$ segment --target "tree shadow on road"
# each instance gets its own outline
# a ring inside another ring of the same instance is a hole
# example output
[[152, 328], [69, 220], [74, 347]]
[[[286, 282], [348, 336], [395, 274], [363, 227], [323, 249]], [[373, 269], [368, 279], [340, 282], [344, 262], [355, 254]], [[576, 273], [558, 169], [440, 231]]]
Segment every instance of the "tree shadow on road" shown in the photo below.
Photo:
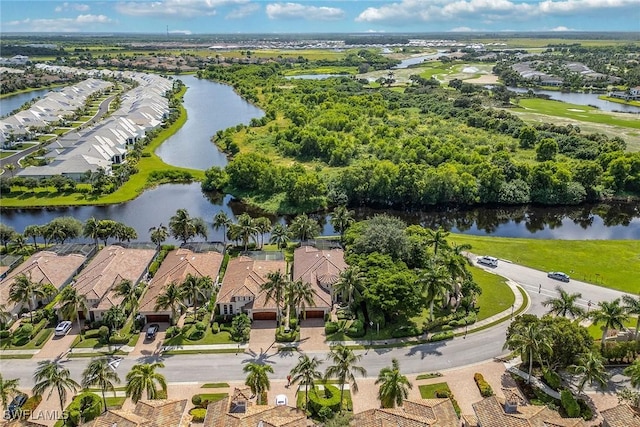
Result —
[[421, 359], [424, 359], [428, 356], [441, 356], [442, 352], [438, 349], [446, 345], [446, 341], [440, 341], [435, 343], [427, 343], [414, 346], [410, 348], [406, 355], [406, 356], [410, 357], [416, 354], [420, 354]]

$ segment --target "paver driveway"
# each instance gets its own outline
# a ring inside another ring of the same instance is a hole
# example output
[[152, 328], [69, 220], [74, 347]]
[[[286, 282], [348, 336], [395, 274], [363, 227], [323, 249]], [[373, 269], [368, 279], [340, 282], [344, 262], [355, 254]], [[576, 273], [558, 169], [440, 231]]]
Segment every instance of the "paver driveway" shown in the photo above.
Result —
[[67, 353], [79, 332], [76, 322], [73, 322], [73, 325], [70, 331], [64, 336], [57, 336], [53, 335], [49, 340], [33, 358], [51, 359], [55, 359]]

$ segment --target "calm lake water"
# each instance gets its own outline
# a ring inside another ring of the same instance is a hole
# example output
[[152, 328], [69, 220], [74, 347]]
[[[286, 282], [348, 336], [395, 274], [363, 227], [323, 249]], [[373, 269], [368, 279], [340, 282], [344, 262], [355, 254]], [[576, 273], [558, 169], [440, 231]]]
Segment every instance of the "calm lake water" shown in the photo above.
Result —
[[[421, 224], [432, 228], [442, 227], [453, 231], [479, 235], [563, 239], [640, 239], [640, 206], [628, 204], [605, 205], [555, 208], [538, 207], [480, 208], [469, 210], [437, 210], [425, 212], [388, 211], [368, 209], [355, 209], [359, 220], [383, 212], [401, 217], [409, 224]], [[92, 217], [119, 221], [136, 228], [140, 240], [149, 240], [148, 229], [161, 223], [167, 225], [171, 216], [180, 208], [186, 208], [193, 217], [202, 217], [209, 226], [209, 240], [222, 240], [222, 230], [214, 231], [211, 225], [214, 215], [221, 209], [233, 218], [245, 212], [257, 217], [260, 213], [235, 200], [231, 195], [212, 195], [201, 192], [200, 183], [163, 185], [147, 191], [133, 201], [109, 206], [89, 206], [65, 208], [2, 210], [1, 221], [20, 232], [29, 224], [44, 224], [59, 216], [72, 216], [82, 221]], [[201, 169], [226, 164], [226, 159], [209, 139], [217, 130], [248, 122], [254, 117], [262, 117], [262, 111], [243, 100], [228, 86], [188, 76], [181, 77], [190, 88], [185, 96], [188, 119], [183, 129], [167, 140], [159, 150], [166, 163]], [[327, 215], [315, 215], [323, 227], [323, 235], [335, 234]], [[291, 218], [287, 217], [271, 217], [272, 221], [288, 222]]]
[[37, 97], [43, 97], [53, 89], [42, 89], [18, 94], [14, 95], [4, 98], [0, 99], [0, 116], [4, 116], [10, 113], [20, 107], [25, 103]]
[[[640, 107], [616, 103], [597, 98], [602, 94], [588, 93], [576, 93], [537, 89], [531, 89], [536, 94], [541, 94], [549, 96], [552, 99], [574, 104], [588, 106], [594, 106], [603, 111], [618, 111], [632, 113], [640, 113]], [[509, 90], [519, 93], [527, 93], [529, 89], [528, 88], [508, 87]]]

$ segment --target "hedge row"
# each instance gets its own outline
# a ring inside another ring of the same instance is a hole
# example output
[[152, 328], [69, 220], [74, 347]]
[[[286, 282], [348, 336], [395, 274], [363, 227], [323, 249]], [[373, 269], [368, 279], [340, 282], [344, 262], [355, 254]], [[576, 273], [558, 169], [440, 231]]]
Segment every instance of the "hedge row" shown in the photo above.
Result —
[[459, 418], [461, 414], [461, 410], [458, 403], [454, 397], [450, 390], [444, 389], [440, 389], [442, 390], [437, 390], [436, 389], [435, 394], [437, 398], [449, 398], [451, 401], [455, 411]]
[[[94, 393], [90, 392], [84, 392], [75, 397], [67, 409], [69, 416], [64, 425], [75, 426], [79, 425], [81, 421], [86, 422], [93, 420], [101, 414], [103, 405], [100, 397]], [[90, 404], [83, 409], [81, 407], [81, 402], [86, 399], [90, 399]]]
[[474, 379], [482, 397], [489, 397], [493, 395], [494, 393], [490, 384], [486, 382], [486, 381], [481, 373], [475, 373], [474, 375]]
[[433, 335], [428, 341], [435, 342], [450, 339], [452, 339], [454, 335], [452, 331], [448, 331], [444, 332], [440, 332]]
[[576, 418], [580, 416], [580, 406], [576, 400], [571, 392], [567, 390], [562, 390], [560, 393], [562, 407], [566, 413], [568, 417], [572, 418]]
[[323, 407], [329, 408], [332, 412], [336, 412], [340, 410], [340, 390], [336, 387], [329, 384], [324, 384], [324, 390], [320, 390], [316, 387], [308, 391], [309, 405], [308, 410], [314, 415], [318, 416]]

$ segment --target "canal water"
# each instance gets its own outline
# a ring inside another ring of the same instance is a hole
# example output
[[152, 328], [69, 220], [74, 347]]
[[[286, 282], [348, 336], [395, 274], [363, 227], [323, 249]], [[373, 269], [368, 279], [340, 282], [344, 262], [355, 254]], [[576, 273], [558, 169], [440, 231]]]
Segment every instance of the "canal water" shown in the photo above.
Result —
[[0, 99], [0, 116], [4, 116], [19, 108], [27, 102], [32, 100], [38, 97], [44, 97], [46, 94], [55, 89], [42, 89], [18, 94], [10, 96]]
[[[566, 92], [538, 89], [531, 89], [534, 94], [539, 94], [548, 96], [551, 99], [573, 104], [588, 106], [593, 106], [603, 111], [614, 112], [640, 113], [640, 107], [612, 102], [610, 101], [599, 99], [600, 94], [592, 93], [584, 93]], [[509, 90], [519, 93], [526, 93], [530, 90], [528, 88], [512, 87], [508, 87]]]

